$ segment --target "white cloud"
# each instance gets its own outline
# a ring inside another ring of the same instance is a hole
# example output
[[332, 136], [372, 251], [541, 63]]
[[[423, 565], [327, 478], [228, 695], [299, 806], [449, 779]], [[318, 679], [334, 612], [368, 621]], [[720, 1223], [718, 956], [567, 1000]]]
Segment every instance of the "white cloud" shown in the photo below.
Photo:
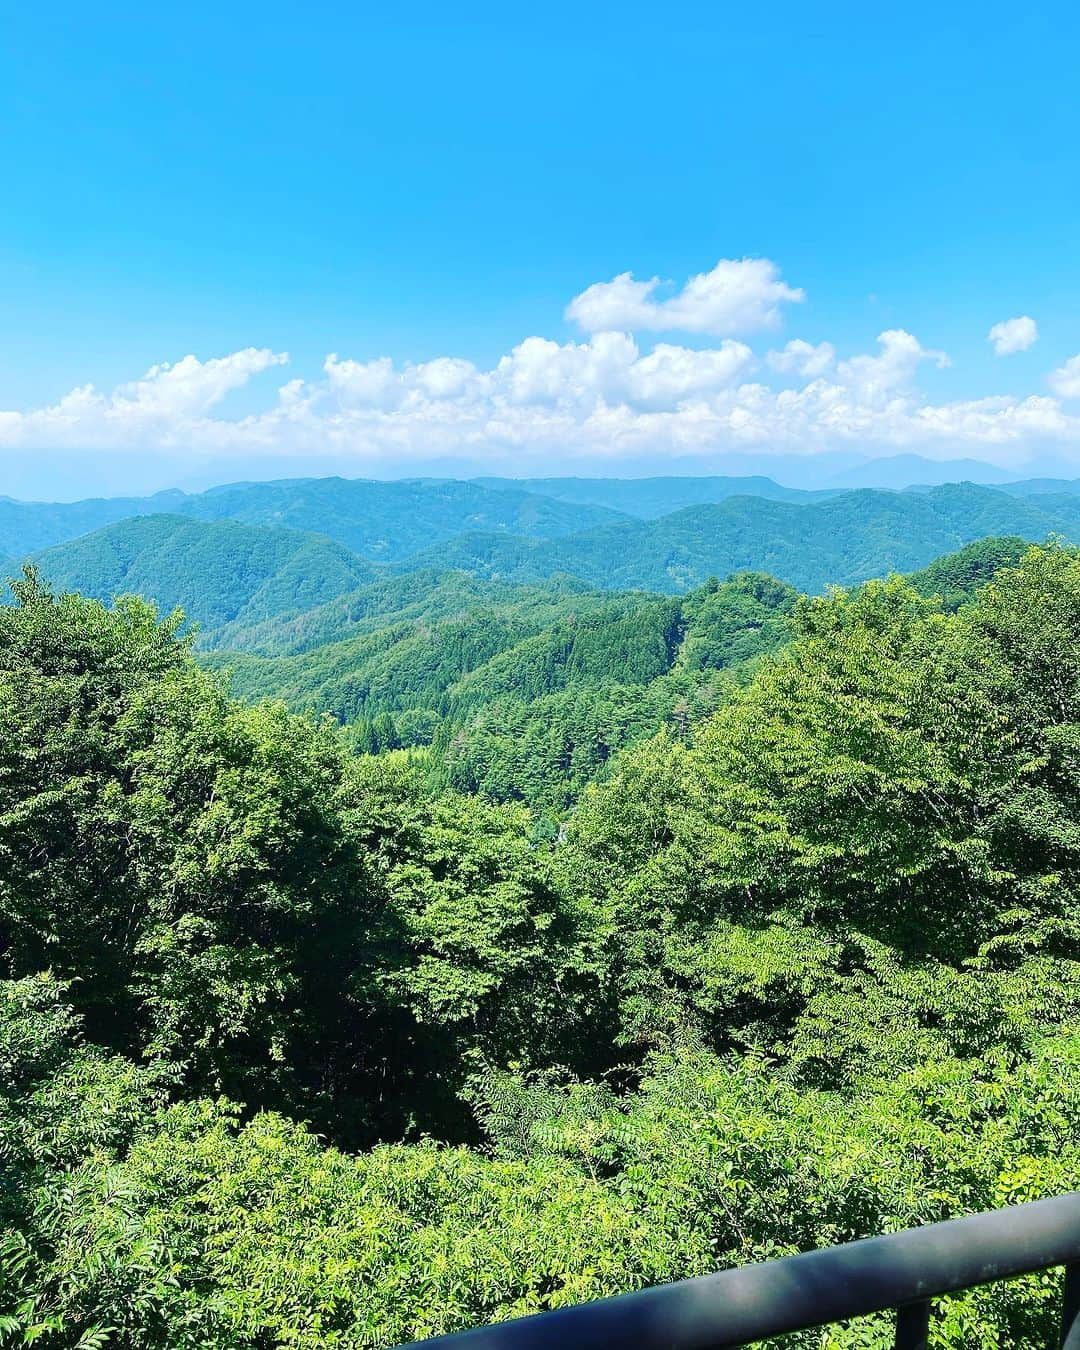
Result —
[[596, 282], [572, 300], [566, 310], [566, 317], [588, 332], [622, 329], [633, 331], [677, 331], [726, 336], [774, 328], [780, 323], [781, 305], [804, 301], [805, 293], [782, 282], [778, 266], [769, 259], [721, 259], [711, 271], [692, 276], [681, 289], [666, 299], [655, 298], [662, 285], [659, 278], [639, 282], [628, 272], [620, 274], [609, 282]]
[[594, 403], [598, 398], [610, 403], [625, 402], [632, 405], [677, 404], [693, 396], [723, 388], [748, 369], [754, 360], [750, 348], [741, 343], [726, 339], [718, 348], [697, 350], [661, 343], [643, 358], [634, 340], [626, 333], [606, 332], [595, 334], [588, 343], [562, 345], [537, 337], [528, 338], [499, 362], [493, 374], [491, 392], [494, 398], [521, 405], [544, 403], [578, 407]]
[[344, 407], [368, 406], [387, 410], [405, 407], [424, 399], [448, 399], [463, 396], [482, 385], [484, 377], [472, 363], [458, 358], [439, 358], [426, 363], [408, 364], [398, 369], [390, 358], [384, 357], [365, 362], [339, 359], [337, 353], [330, 353], [323, 366], [329, 388]]
[[810, 378], [822, 375], [832, 368], [835, 362], [835, 349], [828, 341], [813, 345], [799, 338], [788, 342], [783, 349], [770, 351], [766, 358], [768, 366], [778, 373], [795, 375]]
[[[262, 454], [352, 457], [360, 474], [373, 468], [407, 471], [408, 462], [448, 458], [490, 461], [506, 471], [541, 467], [553, 457], [617, 460], [631, 454], [694, 456], [748, 448], [809, 453], [846, 447], [888, 453], [906, 449], [946, 457], [975, 452], [1003, 463], [1020, 461], [1035, 448], [1080, 454], [1080, 414], [1069, 412], [1062, 400], [1080, 399], [1080, 354], [1049, 376], [1053, 394], [932, 402], [917, 388], [917, 376], [926, 363], [945, 366], [949, 359], [901, 328], [882, 331], [872, 352], [838, 356], [832, 344], [793, 340], [758, 361], [748, 344], [727, 337], [699, 349], [662, 341], [643, 347], [629, 332], [607, 328], [577, 342], [529, 336], [485, 368], [453, 355], [415, 364], [384, 357], [363, 361], [331, 353], [311, 378], [290, 378], [255, 412], [231, 417], [220, 406], [229, 393], [289, 359], [283, 354], [252, 348], [203, 362], [193, 356], [153, 366], [140, 378], [108, 392], [81, 385], [52, 405], [24, 412], [0, 412], [0, 449], [38, 451], [128, 451], [205, 457]], [[652, 300], [652, 284], [627, 280], [626, 295], [654, 308], [675, 302]]]
[[577, 404], [594, 401], [597, 396], [618, 398], [624, 394], [628, 372], [638, 359], [638, 347], [631, 336], [618, 332], [601, 332], [585, 343], [560, 344], [540, 337], [528, 337], [499, 362], [493, 376], [498, 392], [505, 399], [518, 404]]
[[51, 406], [24, 413], [0, 413], [0, 444], [41, 445], [47, 448], [112, 448], [132, 443], [163, 445], [184, 437], [187, 428], [203, 419], [230, 393], [267, 369], [287, 363], [289, 355], [265, 349], [250, 348], [203, 362], [191, 354], [173, 363], [165, 362], [153, 366], [139, 379], [118, 386], [109, 396], [101, 393], [90, 384], [78, 387]]
[[342, 403], [358, 406], [370, 405], [377, 408], [385, 405], [398, 395], [398, 381], [392, 360], [388, 356], [365, 362], [350, 360], [340, 360], [336, 353], [330, 353], [324, 363], [324, 369], [330, 388]]
[[1037, 323], [1030, 316], [1021, 316], [1000, 322], [992, 326], [987, 336], [994, 348], [995, 354], [999, 356], [1009, 355], [1027, 350], [1035, 343], [1038, 337]]
[[229, 392], [246, 384], [250, 378], [274, 365], [285, 364], [288, 360], [287, 354], [277, 354], [267, 349], [248, 348], [225, 357], [202, 362], [191, 354], [172, 364], [165, 362], [151, 367], [141, 379], [119, 387], [108, 402], [109, 411], [119, 414], [136, 413], [149, 416], [178, 417], [202, 414], [219, 404]]
[[1071, 400], [1080, 398], [1080, 354], [1069, 359], [1059, 368], [1052, 372], [1048, 381], [1051, 388], [1060, 398]]
[[839, 364], [837, 369], [841, 382], [857, 390], [862, 398], [869, 402], [873, 402], [910, 383], [922, 361], [930, 361], [941, 369], [949, 365], [949, 358], [945, 353], [923, 348], [917, 338], [901, 328], [882, 332], [877, 340], [881, 349], [877, 355], [859, 355]]
[[459, 358], [443, 357], [412, 367], [416, 388], [427, 396], [433, 398], [453, 398], [464, 394], [479, 377], [479, 372], [471, 362]]
[[631, 401], [647, 404], [680, 403], [691, 397], [699, 396], [728, 387], [736, 377], [747, 372], [753, 363], [753, 352], [745, 344], [731, 340], [724, 340], [719, 348], [698, 350], [661, 343], [656, 345], [650, 354], [636, 361], [627, 371], [627, 390]]

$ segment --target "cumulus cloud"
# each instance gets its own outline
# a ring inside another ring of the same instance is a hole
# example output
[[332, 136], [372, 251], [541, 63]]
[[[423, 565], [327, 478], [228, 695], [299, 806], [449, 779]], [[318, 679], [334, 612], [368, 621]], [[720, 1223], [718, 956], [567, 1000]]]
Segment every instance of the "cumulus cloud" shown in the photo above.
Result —
[[835, 364], [835, 350], [831, 343], [825, 342], [814, 345], [799, 338], [788, 342], [783, 349], [770, 351], [765, 358], [770, 369], [779, 373], [811, 378], [825, 374]]
[[753, 363], [753, 353], [746, 344], [726, 339], [718, 349], [694, 350], [662, 343], [656, 345], [650, 354], [637, 360], [627, 371], [627, 393], [631, 401], [644, 404], [680, 404], [689, 398], [699, 397], [728, 387], [736, 377], [748, 372]]
[[[266, 454], [352, 457], [360, 473], [372, 468], [407, 471], [408, 462], [442, 457], [489, 461], [505, 469], [541, 467], [549, 456], [618, 459], [634, 454], [694, 456], [748, 448], [805, 452], [846, 447], [889, 453], [904, 449], [948, 457], [971, 450], [1005, 463], [1021, 459], [1034, 448], [1080, 451], [1080, 418], [1063, 401], [1080, 398], [1080, 354], [1051, 374], [1051, 394], [933, 402], [917, 388], [922, 368], [947, 365], [949, 359], [900, 327], [881, 332], [872, 351], [839, 356], [831, 344], [793, 340], [758, 360], [747, 343], [728, 337], [697, 348], [663, 341], [644, 345], [629, 332], [605, 327], [578, 342], [531, 335], [485, 367], [452, 355], [417, 363], [330, 354], [310, 378], [290, 377], [254, 411], [231, 417], [223, 403], [229, 393], [288, 361], [284, 354], [257, 347], [203, 361], [193, 356], [153, 366], [141, 377], [107, 392], [81, 385], [49, 407], [0, 413], [0, 449], [159, 452], [205, 456]], [[642, 304], [667, 304], [650, 299], [647, 282]]]
[[720, 389], [751, 368], [754, 356], [747, 345], [727, 339], [717, 347], [699, 350], [661, 343], [643, 357], [633, 336], [620, 332], [602, 332], [581, 343], [562, 343], [536, 336], [526, 338], [486, 372], [463, 360], [443, 357], [421, 365], [396, 366], [388, 357], [362, 363], [330, 355], [325, 362], [326, 388], [342, 410], [418, 411], [425, 403], [443, 400], [481, 412], [528, 406], [580, 410], [591, 408], [598, 400], [636, 405], [673, 404]]
[[676, 293], [662, 299], [657, 294], [671, 286], [657, 278], [639, 282], [627, 271], [606, 282], [596, 282], [575, 297], [566, 308], [566, 317], [587, 332], [622, 329], [633, 331], [673, 331], [728, 336], [775, 328], [780, 322], [782, 305], [804, 301], [805, 293], [782, 282], [778, 266], [769, 259], [750, 258], [741, 260], [721, 259], [712, 270], [692, 276]]
[[1037, 323], [1030, 316], [1021, 316], [1000, 322], [992, 326], [987, 336], [998, 356], [1008, 355], [1027, 350], [1035, 343], [1038, 337]]
[[949, 365], [949, 358], [944, 352], [925, 349], [916, 337], [901, 328], [882, 332], [877, 339], [880, 349], [877, 355], [859, 355], [839, 364], [837, 368], [839, 380], [855, 389], [865, 401], [873, 402], [910, 383], [921, 363], [929, 361], [941, 369]]
[[457, 398], [483, 385], [483, 376], [472, 363], [458, 358], [437, 358], [429, 362], [396, 367], [390, 358], [384, 357], [366, 362], [339, 359], [337, 353], [331, 353], [323, 364], [328, 386], [344, 406], [396, 409], [427, 399], [435, 400]]
[[1049, 382], [1051, 388], [1060, 398], [1072, 400], [1080, 398], [1080, 353], [1067, 361], [1050, 375]]
[[276, 353], [266, 348], [250, 348], [202, 362], [193, 355], [151, 366], [141, 378], [120, 385], [107, 395], [88, 385], [77, 387], [55, 404], [26, 413], [0, 413], [0, 444], [40, 445], [46, 448], [114, 448], [133, 443], [165, 445], [182, 438], [189, 427], [208, 420], [208, 415], [232, 391], [246, 385], [252, 377], [288, 361], [288, 353]]
[[141, 379], [121, 386], [114, 393], [109, 405], [115, 412], [144, 414], [154, 416], [179, 417], [203, 414], [221, 402], [229, 392], [246, 384], [250, 378], [273, 366], [288, 363], [288, 354], [276, 354], [268, 349], [248, 348], [230, 355], [201, 362], [191, 354], [174, 363], [165, 362], [151, 367]]
[[596, 397], [619, 397], [626, 385], [627, 373], [638, 359], [638, 346], [629, 334], [604, 331], [586, 343], [560, 343], [538, 337], [527, 338], [499, 361], [494, 376], [500, 395], [514, 404], [577, 404], [594, 401]]

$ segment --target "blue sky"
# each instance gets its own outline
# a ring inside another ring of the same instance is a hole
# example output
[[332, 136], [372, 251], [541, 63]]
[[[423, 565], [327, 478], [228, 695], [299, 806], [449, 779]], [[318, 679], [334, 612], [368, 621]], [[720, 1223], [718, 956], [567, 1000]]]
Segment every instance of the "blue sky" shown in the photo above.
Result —
[[[1019, 464], [1039, 455], [1080, 462], [1080, 305], [1080, 20], [1073, 5], [754, 6], [605, 4], [410, 6], [280, 5], [82, 6], [0, 5], [0, 473], [17, 455], [96, 456], [177, 479], [189, 458], [274, 464], [331, 448], [358, 473], [406, 471], [437, 459], [505, 471], [632, 465], [737, 451], [964, 454]], [[754, 311], [629, 310], [607, 298], [586, 325], [567, 316], [573, 297], [622, 275], [661, 282], [647, 303], [661, 306], [693, 277], [745, 259], [769, 261], [757, 280], [800, 295]], [[986, 336], [995, 323], [1031, 317], [1038, 339], [1001, 357]], [[677, 352], [728, 351], [679, 383], [677, 356], [638, 369], [658, 344]], [[806, 373], [769, 356], [793, 340], [833, 349]], [[532, 350], [526, 379], [514, 350], [533, 337], [559, 346]], [[596, 355], [596, 333], [634, 342]], [[889, 371], [852, 364], [900, 352]], [[917, 344], [903, 349], [878, 337], [899, 331]], [[794, 397], [815, 382], [837, 392]]]

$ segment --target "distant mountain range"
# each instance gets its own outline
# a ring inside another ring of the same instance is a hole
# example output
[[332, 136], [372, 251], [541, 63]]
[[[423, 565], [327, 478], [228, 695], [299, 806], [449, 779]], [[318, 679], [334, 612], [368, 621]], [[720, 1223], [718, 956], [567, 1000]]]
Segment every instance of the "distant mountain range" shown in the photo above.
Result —
[[431, 565], [437, 556], [442, 565], [501, 580], [536, 581], [557, 571], [570, 573], [593, 585], [620, 589], [641, 588], [674, 594], [742, 569], [763, 570], [808, 592], [819, 592], [830, 584], [848, 585], [894, 570], [906, 571], [925, 566], [936, 557], [985, 535], [1017, 535], [1037, 542], [1052, 534], [1080, 538], [1080, 494], [1045, 492], [1030, 496], [969, 484], [955, 484], [919, 491], [893, 492], [864, 489], [803, 503], [733, 495], [716, 504], [687, 507], [654, 520], [618, 520], [553, 542], [472, 532], [412, 560], [412, 564]]
[[[201, 626], [203, 645], [266, 652], [298, 650], [362, 630], [369, 618], [425, 612], [433, 594], [445, 595], [440, 617], [484, 600], [485, 587], [503, 593], [561, 578], [559, 585], [584, 591], [641, 590], [677, 594], [742, 570], [765, 571], [807, 592], [925, 566], [936, 557], [987, 535], [1015, 535], [1038, 542], [1053, 533], [1080, 540], [1080, 481], [1035, 480], [993, 488], [969, 483], [893, 491], [872, 490], [804, 492], [766, 479], [659, 479], [629, 480], [551, 479], [526, 482], [413, 480], [394, 483], [330, 479], [235, 485], [202, 493], [52, 505], [0, 501], [0, 552], [9, 555], [8, 571], [30, 556], [51, 584], [106, 599], [127, 591], [154, 599], [163, 610], [179, 605]], [[456, 573], [454, 586], [440, 579]]]
[[578, 478], [551, 478], [520, 480], [497, 478], [483, 478], [475, 480], [479, 485], [501, 491], [524, 490], [565, 502], [605, 507], [635, 517], [654, 519], [688, 506], [714, 504], [736, 495], [745, 495], [778, 501], [807, 502], [838, 495], [846, 489], [838, 488], [815, 490], [786, 487], [767, 477], [758, 476], [660, 477], [633, 479]]
[[[391, 481], [329, 477], [230, 484], [191, 494], [174, 489], [145, 497], [94, 498], [75, 502], [28, 502], [0, 496], [0, 558], [18, 558], [125, 519], [166, 513], [207, 521], [230, 519], [253, 525], [274, 525], [324, 533], [370, 561], [397, 562], [467, 532], [502, 533], [537, 539], [556, 539], [628, 516], [652, 520], [686, 507], [719, 503], [737, 495], [794, 503], [820, 502], [860, 486], [920, 490], [940, 484], [940, 479], [918, 477], [932, 463], [914, 455], [872, 461], [875, 476], [896, 479], [888, 484], [856, 481], [812, 489], [786, 486], [768, 476], [672, 476], [635, 478], [451, 479], [420, 478]], [[1018, 496], [1080, 493], [1080, 479], [1044, 478], [996, 483], [1002, 490]], [[968, 468], [1003, 477], [1002, 472], [974, 461], [950, 461], [957, 470]], [[868, 465], [845, 470], [846, 477], [858, 480]], [[974, 473], [964, 481], [990, 481]], [[964, 480], [958, 471], [948, 482]]]
[[[14, 498], [49, 500], [61, 484], [69, 501], [78, 496], [143, 496], [167, 487], [195, 495], [223, 482], [263, 482], [293, 478], [356, 477], [360, 468], [355, 458], [335, 454], [223, 458], [219, 455], [171, 461], [153, 456], [138, 459], [129, 452], [83, 452], [71, 450], [39, 455], [11, 455], [0, 458], [0, 490]], [[675, 477], [767, 477], [790, 488], [815, 490], [864, 486], [890, 488], [970, 480], [990, 485], [1019, 477], [1021, 473], [971, 458], [932, 459], [916, 454], [872, 456], [851, 449], [808, 454], [747, 451], [677, 456], [647, 452], [620, 458], [618, 473], [623, 478]], [[494, 468], [490, 459], [478, 460], [461, 454], [411, 460], [411, 477], [472, 481], [507, 470]], [[1077, 466], [1043, 455], [1028, 461], [1022, 472], [1025, 477], [1073, 477]], [[586, 477], [611, 477], [611, 462], [606, 459], [577, 458], [560, 473]], [[376, 474], [389, 480], [391, 473]]]
[[500, 492], [469, 482], [418, 479], [392, 482], [327, 478], [230, 485], [191, 495], [174, 490], [143, 498], [101, 498], [72, 503], [28, 503], [0, 497], [0, 557], [16, 558], [127, 518], [166, 513], [207, 521], [229, 519], [252, 525], [272, 525], [322, 532], [371, 561], [396, 561], [468, 530], [517, 533], [534, 538], [554, 538], [614, 519], [616, 513], [602, 505], [578, 504], [542, 496], [510, 486]]
[[[626, 478], [551, 477], [520, 480], [485, 476], [473, 481], [500, 489], [523, 489], [562, 500], [603, 505], [647, 518], [662, 515], [685, 506], [717, 502], [733, 495], [750, 495], [791, 502], [818, 499], [861, 487], [899, 490], [965, 481], [989, 485], [1008, 483], [1015, 475], [977, 460], [933, 461], [911, 454], [870, 460], [837, 468], [827, 457], [772, 457], [767, 466], [769, 474], [747, 472], [708, 476], [699, 475]], [[757, 455], [751, 462], [765, 459]]]

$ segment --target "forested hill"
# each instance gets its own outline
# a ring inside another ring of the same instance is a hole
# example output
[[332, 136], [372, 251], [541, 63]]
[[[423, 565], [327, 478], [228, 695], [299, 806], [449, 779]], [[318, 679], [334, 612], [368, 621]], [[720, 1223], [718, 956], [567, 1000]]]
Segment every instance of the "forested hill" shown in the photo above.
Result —
[[76, 538], [122, 520], [141, 515], [167, 513], [176, 509], [185, 499], [185, 493], [170, 491], [143, 498], [102, 498], [71, 502], [24, 502], [0, 496], [0, 554], [16, 559], [58, 543]]
[[436, 546], [467, 530], [483, 530], [551, 540], [618, 518], [616, 513], [601, 506], [564, 502], [522, 491], [495, 492], [473, 483], [448, 480], [408, 480], [389, 482], [329, 478], [219, 488], [189, 499], [180, 511], [202, 519], [236, 519], [251, 524], [284, 525], [323, 533], [372, 561], [391, 562], [407, 559], [422, 548]]
[[746, 574], [677, 599], [641, 593], [588, 592], [575, 587], [494, 588], [491, 596], [474, 598], [469, 584], [456, 613], [445, 602], [466, 579], [450, 573], [432, 588], [437, 617], [389, 615], [352, 624], [352, 636], [292, 654], [267, 657], [220, 651], [205, 664], [229, 669], [232, 692], [247, 699], [282, 698], [294, 709], [329, 713], [348, 727], [351, 743], [368, 751], [430, 745], [427, 769], [431, 778], [497, 800], [519, 799], [547, 809], [565, 807], [585, 784], [600, 775], [617, 752], [670, 724], [684, 732], [718, 706], [739, 670], [786, 642], [797, 591], [760, 574]]
[[[764, 656], [785, 644], [798, 594], [923, 566], [974, 539], [998, 536], [999, 542], [968, 545], [959, 559], [937, 564], [935, 587], [951, 605], [1023, 551], [1022, 538], [1080, 537], [1080, 496], [1050, 492], [1027, 497], [966, 484], [911, 493], [859, 491], [802, 503], [738, 496], [649, 520], [622, 517], [554, 539], [497, 532], [455, 535], [398, 562], [373, 563], [327, 535], [269, 522], [281, 517], [362, 531], [370, 553], [437, 536], [429, 513], [457, 501], [442, 527], [451, 531], [483, 500], [502, 504], [505, 519], [542, 532], [568, 528], [573, 513], [603, 509], [460, 484], [348, 485], [330, 480], [206, 493], [222, 517], [211, 521], [176, 513], [134, 516], [32, 556], [47, 586], [106, 600], [127, 592], [153, 601], [163, 613], [179, 605], [196, 628], [207, 666], [228, 670], [233, 693], [248, 700], [282, 698], [293, 711], [328, 713], [346, 728], [353, 748], [364, 751], [423, 750], [426, 780], [499, 801], [521, 801], [549, 815], [567, 809], [586, 785], [605, 777], [617, 755], [666, 727], [681, 737], [711, 714]], [[413, 519], [368, 516], [372, 488], [389, 486], [423, 507]], [[234, 509], [259, 516], [259, 524], [231, 519]]]
[[916, 492], [860, 490], [805, 504], [743, 496], [731, 497], [717, 504], [689, 507], [654, 520], [622, 520], [551, 542], [473, 533], [419, 556], [413, 562], [440, 563], [485, 576], [536, 581], [556, 571], [568, 571], [597, 586], [646, 589], [675, 593], [700, 585], [708, 578], [746, 569], [763, 570], [813, 594], [831, 584], [848, 585], [893, 571], [906, 571], [925, 566], [935, 557], [989, 534], [1016, 534], [1037, 542], [1056, 532], [1070, 539], [1080, 538], [1080, 495], [1052, 494], [1024, 497], [966, 483]]
[[124, 521], [34, 555], [34, 561], [52, 586], [107, 600], [124, 593], [150, 598], [165, 613], [178, 606], [208, 631], [230, 622], [256, 622], [269, 616], [309, 609], [377, 577], [378, 569], [323, 535], [280, 527], [250, 526], [231, 520], [203, 522], [172, 515], [149, 515]]
[[[586, 589], [645, 590], [676, 594], [743, 570], [766, 572], [808, 593], [924, 566], [934, 558], [987, 535], [1017, 535], [1037, 543], [1056, 533], [1068, 540], [1080, 538], [1080, 494], [1014, 485], [1010, 492], [965, 484], [908, 492], [862, 490], [798, 502], [740, 495], [646, 520], [587, 505], [472, 484], [416, 481], [386, 484], [327, 479], [229, 488], [181, 500], [169, 515], [137, 516], [32, 556], [50, 582], [99, 596], [130, 589], [165, 606], [178, 600], [202, 626], [207, 645], [249, 646], [245, 630], [254, 623], [345, 596], [360, 581], [380, 575], [458, 571], [501, 584], [531, 584], [570, 574]], [[229, 593], [228, 575], [241, 538], [252, 554], [280, 557], [300, 536], [273, 533], [298, 527], [326, 561], [299, 569], [312, 578], [308, 593], [286, 580], [252, 607], [246, 564], [239, 570], [234, 594]], [[183, 567], [166, 542], [171, 532], [182, 543]], [[230, 522], [246, 526], [248, 534], [226, 528]], [[231, 634], [210, 639], [226, 623]], [[264, 545], [256, 543], [258, 530], [268, 531]]]
[[512, 608], [519, 617], [540, 623], [572, 610], [579, 613], [612, 595], [566, 574], [557, 574], [538, 584], [484, 579], [464, 572], [433, 567], [404, 572], [379, 572], [375, 579], [303, 612], [271, 616], [252, 622], [241, 618], [206, 634], [200, 645], [209, 649], [225, 649], [272, 656], [296, 654], [329, 643], [373, 632], [389, 624], [421, 623], [429, 625], [482, 609]]
[[325, 478], [231, 485], [196, 494], [169, 492], [142, 499], [104, 499], [70, 503], [23, 503], [0, 497], [0, 556], [20, 557], [131, 517], [167, 513], [205, 521], [232, 519], [251, 525], [282, 526], [321, 533], [372, 561], [396, 561], [468, 530], [504, 531], [536, 538], [554, 538], [616, 518], [616, 513], [601, 506], [559, 501], [517, 489], [497, 492], [474, 483], [445, 480], [404, 480], [394, 482]]
[[[690, 506], [719, 504], [734, 496], [804, 505], [853, 495], [835, 488], [813, 491], [787, 488], [765, 477], [662, 477], [639, 479], [481, 479], [470, 482], [430, 479], [383, 481], [325, 478], [230, 485], [195, 494], [171, 491], [144, 498], [99, 499], [68, 503], [19, 502], [0, 496], [0, 558], [17, 559], [132, 517], [172, 513], [199, 520], [235, 519], [247, 524], [284, 526], [324, 534], [370, 561], [404, 563], [421, 551], [470, 532], [552, 541], [620, 520], [654, 520]], [[1038, 506], [1050, 511], [1067, 508], [1060, 500], [1078, 495], [1080, 481], [1043, 479], [1007, 484], [996, 490], [1021, 499], [1039, 497]], [[912, 488], [903, 496], [935, 490]]]
[[[677, 720], [613, 755], [607, 773], [552, 823], [522, 803], [458, 791], [431, 775], [429, 751], [356, 753], [330, 721], [237, 701], [148, 606], [55, 594], [28, 575], [0, 613], [0, 1345], [66, 1350], [367, 1350], [1080, 1187], [1080, 552], [997, 541], [904, 577], [791, 603], [789, 588], [760, 575], [705, 587], [685, 597], [580, 594], [584, 620], [493, 669], [494, 710], [516, 681], [602, 677], [608, 650], [643, 678], [677, 646], [691, 670], [763, 632], [762, 610], [783, 621], [784, 644], [728, 684], [710, 717]], [[936, 1301], [931, 1343], [943, 1350], [999, 1350], [1057, 1343], [1060, 1272]], [[493, 784], [519, 731], [499, 710], [474, 762]], [[837, 1350], [891, 1345], [889, 1318], [831, 1328]], [[815, 1331], [791, 1341], [792, 1350], [821, 1346]]]
[[[789, 642], [798, 593], [790, 586], [758, 573], [743, 573], [675, 598], [640, 592], [619, 595], [585, 589], [567, 579], [519, 588], [447, 572], [427, 578], [427, 589], [412, 586], [423, 574], [384, 580], [294, 619], [271, 620], [245, 632], [261, 643], [263, 655], [219, 651], [204, 659], [212, 668], [229, 668], [233, 692], [248, 699], [283, 698], [295, 710], [329, 713], [347, 726], [351, 744], [368, 752], [430, 745], [424, 761], [429, 779], [500, 801], [519, 799], [545, 811], [564, 809], [586, 784], [604, 775], [619, 752], [667, 727], [683, 738], [751, 675], [761, 659]], [[997, 572], [1021, 557], [1027, 545], [1016, 537], [984, 540], [939, 560], [910, 580], [922, 594], [940, 596], [947, 609], [956, 608]], [[313, 644], [315, 634], [337, 639]]]
[[[739, 573], [722, 583], [714, 579], [677, 598], [643, 591], [614, 593], [563, 575], [526, 585], [433, 569], [394, 574], [362, 561], [326, 537], [278, 527], [151, 515], [126, 521], [39, 555], [42, 577], [57, 590], [78, 590], [104, 600], [124, 591], [155, 597], [164, 612], [179, 604], [198, 623], [207, 666], [228, 670], [233, 693], [248, 700], [283, 699], [293, 710], [333, 715], [357, 749], [372, 751], [425, 747], [427, 777], [498, 801], [521, 800], [547, 812], [563, 810], [586, 784], [604, 775], [616, 754], [667, 726], [682, 735], [709, 715], [762, 657], [788, 642], [797, 590], [760, 572]], [[937, 563], [925, 583], [954, 605], [1023, 551], [1021, 539], [985, 540]]]

